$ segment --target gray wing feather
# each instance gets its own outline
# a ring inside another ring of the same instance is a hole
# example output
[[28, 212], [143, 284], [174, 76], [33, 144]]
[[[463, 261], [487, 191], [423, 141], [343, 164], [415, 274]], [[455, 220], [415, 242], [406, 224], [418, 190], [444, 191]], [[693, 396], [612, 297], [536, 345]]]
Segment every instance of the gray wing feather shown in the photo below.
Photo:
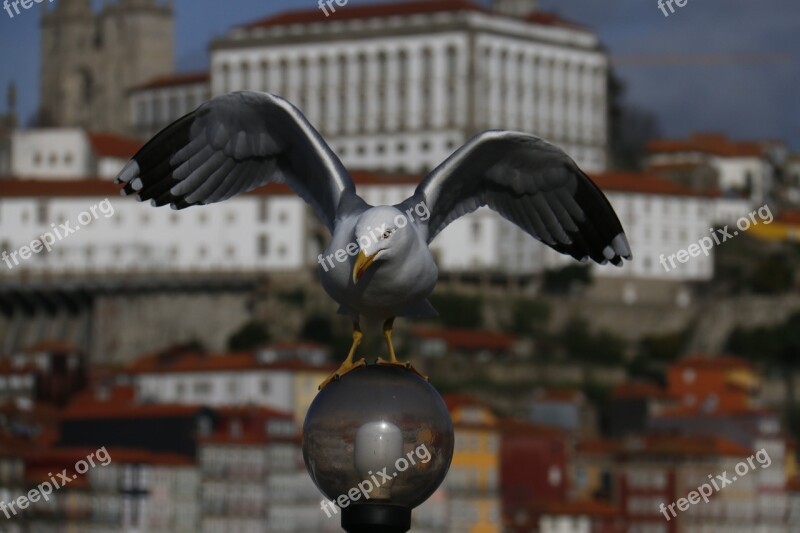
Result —
[[623, 259], [632, 259], [632, 254], [621, 224], [604, 194], [562, 150], [532, 135], [507, 131], [489, 131], [478, 136], [463, 146], [429, 175], [419, 186], [413, 196], [398, 206], [402, 211], [424, 201], [431, 213], [427, 221], [417, 221], [429, 243], [454, 220], [483, 206], [490, 207], [534, 237], [560, 252], [584, 261], [590, 259], [603, 264], [610, 262], [620, 265]]
[[164, 129], [143, 147], [120, 173], [116, 181], [124, 184], [122, 195], [137, 194], [139, 200], [150, 200], [155, 206], [170, 205], [176, 209], [219, 202], [272, 182], [286, 183], [313, 208], [320, 219], [332, 232], [342, 196], [355, 195], [355, 189], [349, 175], [338, 158], [298, 109], [282, 98], [267, 93], [237, 92], [216, 97]]

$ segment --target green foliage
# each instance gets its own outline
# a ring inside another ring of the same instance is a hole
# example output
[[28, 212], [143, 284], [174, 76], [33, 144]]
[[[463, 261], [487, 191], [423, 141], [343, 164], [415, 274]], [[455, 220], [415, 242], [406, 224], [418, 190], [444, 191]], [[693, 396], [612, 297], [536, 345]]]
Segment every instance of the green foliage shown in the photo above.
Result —
[[306, 320], [299, 335], [301, 339], [326, 344], [330, 344], [334, 338], [333, 328], [329, 318], [321, 315], [313, 315]]
[[754, 292], [762, 294], [781, 294], [791, 290], [794, 284], [794, 271], [790, 259], [782, 254], [774, 254], [759, 261], [751, 277], [750, 284]]
[[800, 369], [800, 311], [789, 317], [784, 323], [770, 327], [758, 327], [750, 329], [736, 328], [730, 335], [726, 344], [726, 348], [729, 352], [785, 369]]
[[661, 362], [670, 362], [674, 361], [682, 354], [689, 335], [689, 330], [660, 335], [650, 335], [642, 338], [639, 344], [639, 352], [638, 357]]
[[561, 269], [546, 270], [544, 274], [543, 285], [543, 289], [546, 293], [558, 295], [568, 294], [575, 289], [591, 285], [592, 282], [591, 271], [588, 266], [580, 265], [570, 265]]
[[297, 308], [301, 308], [305, 305], [306, 299], [306, 294], [305, 290], [300, 288], [289, 291], [277, 292], [277, 298], [282, 302]]
[[624, 359], [624, 341], [612, 333], [606, 331], [592, 332], [586, 320], [580, 318], [571, 320], [565, 324], [558, 336], [558, 341], [568, 356], [578, 361], [608, 365], [613, 365], [622, 363]]
[[514, 302], [512, 310], [512, 323], [511, 328], [512, 332], [519, 335], [530, 334], [537, 334], [544, 331], [551, 316], [551, 307], [545, 302], [537, 300], [525, 300], [521, 299]]
[[431, 296], [430, 301], [439, 314], [439, 319], [444, 326], [456, 328], [478, 328], [482, 326], [483, 320], [482, 312], [483, 308], [483, 300], [478, 297], [474, 297], [455, 294], [435, 294]]
[[233, 351], [253, 349], [270, 341], [270, 335], [266, 328], [263, 324], [256, 322], [249, 322], [243, 326], [229, 337], [228, 342], [228, 349]]

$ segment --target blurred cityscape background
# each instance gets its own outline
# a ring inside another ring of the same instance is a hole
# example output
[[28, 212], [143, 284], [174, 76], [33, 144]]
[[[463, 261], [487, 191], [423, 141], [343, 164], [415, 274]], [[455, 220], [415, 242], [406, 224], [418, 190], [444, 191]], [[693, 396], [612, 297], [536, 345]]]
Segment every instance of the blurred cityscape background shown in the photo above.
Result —
[[[414, 516], [414, 532], [800, 532], [800, 478], [796, 467], [800, 389], [800, 157], [793, 139], [744, 137], [748, 127], [664, 137], [655, 113], [630, 103], [616, 66], [694, 68], [734, 62], [754, 69], [797, 60], [780, 56], [703, 57], [611, 55], [593, 28], [542, 8], [535, 0], [350, 2], [327, 16], [312, 2], [266, 3], [262, 16], [242, 20], [208, 42], [207, 71], [176, 70], [174, 19], [208, 16], [156, 0], [63, 0], [19, 16], [40, 17], [40, 104], [34, 117], [19, 116], [17, 85], [9, 84], [0, 122], [0, 253], [7, 252], [0, 264], [0, 501], [12, 501], [103, 445], [112, 464], [90, 470], [45, 501], [0, 521], [0, 532], [286, 532], [339, 531], [338, 518], [327, 518], [301, 458], [299, 429], [319, 384], [346, 355], [351, 327], [317, 283], [317, 259], [329, 236], [302, 201], [283, 185], [272, 185], [216, 205], [176, 212], [121, 198], [112, 178], [150, 136], [212, 96], [243, 89], [279, 93], [300, 107], [351, 171], [359, 192], [371, 204], [394, 204], [408, 197], [425, 174], [476, 133], [494, 127], [532, 132], [564, 148], [606, 193], [626, 229], [635, 257], [625, 267], [587, 266], [564, 259], [485, 208], [453, 223], [433, 245], [441, 277], [432, 301], [441, 314], [437, 321], [398, 321], [396, 344], [445, 396], [456, 428], [456, 451], [446, 483]], [[660, 509], [763, 449], [772, 461], [668, 521]], [[735, 235], [704, 253], [692, 253], [692, 245], [726, 231]], [[378, 358], [384, 349], [377, 331], [368, 331], [362, 355]], [[78, 230], [42, 246], [65, 224]], [[40, 253], [20, 253], [41, 238]], [[673, 17], [691, 17], [690, 4]]]

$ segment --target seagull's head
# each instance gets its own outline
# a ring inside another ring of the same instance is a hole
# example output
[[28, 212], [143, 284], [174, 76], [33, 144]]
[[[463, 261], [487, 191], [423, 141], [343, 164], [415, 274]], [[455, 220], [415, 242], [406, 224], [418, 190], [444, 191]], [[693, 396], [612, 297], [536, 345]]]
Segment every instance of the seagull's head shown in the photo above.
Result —
[[408, 218], [402, 211], [390, 206], [371, 207], [359, 217], [355, 227], [354, 239], [360, 249], [352, 271], [352, 278], [354, 285], [373, 265], [399, 259], [407, 255], [407, 251], [416, 236], [416, 232]]

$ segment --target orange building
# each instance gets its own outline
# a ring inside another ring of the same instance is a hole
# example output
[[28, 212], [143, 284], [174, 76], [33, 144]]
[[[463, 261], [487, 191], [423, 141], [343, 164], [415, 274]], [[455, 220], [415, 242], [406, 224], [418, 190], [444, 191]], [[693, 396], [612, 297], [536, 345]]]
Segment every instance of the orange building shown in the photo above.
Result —
[[724, 356], [712, 357], [698, 355], [685, 358], [670, 366], [667, 371], [667, 393], [678, 400], [678, 405], [674, 408], [676, 412], [730, 413], [744, 411], [754, 407], [754, 394], [760, 387], [760, 380], [752, 364], [742, 359]]

